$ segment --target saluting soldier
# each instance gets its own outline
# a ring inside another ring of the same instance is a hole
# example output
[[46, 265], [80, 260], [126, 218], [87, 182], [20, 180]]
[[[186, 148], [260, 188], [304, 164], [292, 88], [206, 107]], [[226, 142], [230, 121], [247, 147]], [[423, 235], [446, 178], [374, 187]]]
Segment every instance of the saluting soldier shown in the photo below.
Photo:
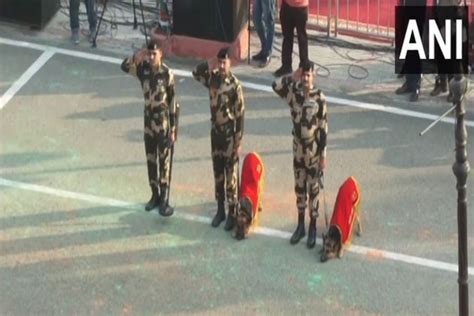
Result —
[[[176, 138], [176, 111], [177, 107], [175, 91], [175, 83], [173, 71], [162, 62], [163, 54], [158, 42], [150, 42], [147, 48], [124, 60], [121, 66], [123, 71], [137, 77], [140, 82], [143, 91], [145, 103], [144, 110], [144, 138], [149, 184], [151, 188], [152, 195], [145, 207], [147, 212], [159, 206], [159, 213], [164, 216], [171, 216], [174, 210], [168, 206], [170, 171], [171, 148]], [[159, 181], [158, 172], [157, 155], [159, 159]]]
[[242, 141], [244, 124], [244, 99], [241, 85], [239, 81], [231, 72], [231, 63], [228, 48], [222, 48], [217, 55], [217, 61], [213, 60], [199, 64], [193, 72], [194, 78], [209, 89], [211, 120], [211, 144], [213, 167], [215, 183], [215, 196], [218, 205], [217, 212], [212, 221], [212, 226], [217, 227], [226, 219], [225, 208], [225, 199], [227, 196], [228, 208], [227, 220], [225, 224], [225, 230], [232, 230], [235, 224], [236, 207], [238, 199], [237, 195], [238, 157]]
[[325, 167], [326, 147], [328, 129], [327, 116], [327, 107], [324, 94], [314, 86], [314, 64], [309, 61], [302, 64], [302, 67], [295, 71], [292, 75], [288, 75], [275, 80], [272, 87], [279, 96], [287, 101], [290, 108], [293, 127], [293, 163], [295, 183], [295, 190], [298, 213], [298, 225], [290, 240], [291, 244], [297, 244], [305, 235], [304, 219], [309, 196], [309, 206], [310, 220], [307, 243], [308, 248], [314, 248], [316, 239], [316, 223], [319, 208], [318, 197], [320, 189], [319, 184], [320, 178]]

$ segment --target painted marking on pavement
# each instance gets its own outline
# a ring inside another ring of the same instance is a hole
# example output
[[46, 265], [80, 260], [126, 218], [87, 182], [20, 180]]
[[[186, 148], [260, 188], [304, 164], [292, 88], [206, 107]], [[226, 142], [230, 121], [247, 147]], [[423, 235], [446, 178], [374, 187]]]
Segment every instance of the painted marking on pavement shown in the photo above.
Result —
[[[354, 107], [376, 111], [411, 117], [433, 121], [439, 117], [439, 115], [432, 114], [402, 109], [395, 107], [351, 100], [337, 97], [326, 96], [327, 101], [334, 104], [344, 105]], [[56, 53], [90, 60], [101, 61], [116, 64], [122, 64], [122, 59], [84, 52], [76, 51], [67, 49], [15, 40], [0, 37], [0, 44], [4, 44], [14, 46], [46, 51], [46, 50], [50, 50]], [[247, 82], [241, 82], [244, 87], [255, 90], [272, 93], [273, 91], [271, 86]], [[192, 74], [190, 71], [177, 69], [172, 69], [177, 76], [192, 78]], [[448, 117], [443, 119], [440, 121], [447, 123], [454, 124], [456, 119]], [[474, 127], [474, 121], [465, 120], [465, 124], [469, 127]]]
[[55, 53], [52, 49], [46, 48], [43, 53], [21, 76], [20, 78], [15, 81], [12, 85], [0, 98], [0, 110], [6, 105], [25, 84], [33, 77], [35, 73], [39, 71], [42, 67]]
[[[79, 193], [32, 184], [0, 178], [0, 186], [2, 186], [41, 193], [59, 197], [84, 201], [96, 204], [121, 208], [127, 209], [133, 211], [144, 208], [139, 204], [135, 204], [123, 201], [86, 194]], [[407, 264], [416, 265], [429, 268], [451, 272], [458, 272], [458, 266], [455, 264], [392, 252], [363, 246], [352, 245], [347, 251], [368, 256], [375, 256], [379, 259], [383, 259], [407, 263]], [[291, 233], [284, 231], [263, 227], [258, 227], [253, 231], [257, 234], [270, 237], [274, 237], [286, 240], [290, 239]], [[184, 213], [176, 211], [174, 216], [188, 221], [209, 224], [211, 223], [211, 218], [197, 215]], [[474, 276], [474, 267], [468, 267], [468, 274]], [[318, 237], [318, 243], [321, 244], [322, 240]]]

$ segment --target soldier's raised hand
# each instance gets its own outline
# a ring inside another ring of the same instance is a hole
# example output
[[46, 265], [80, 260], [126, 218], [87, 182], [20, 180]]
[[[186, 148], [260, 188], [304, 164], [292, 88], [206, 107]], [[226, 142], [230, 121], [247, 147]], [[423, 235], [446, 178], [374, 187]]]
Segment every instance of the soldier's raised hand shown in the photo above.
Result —
[[216, 57], [214, 57], [209, 59], [208, 60], [208, 68], [210, 74], [213, 70], [214, 70], [218, 68], [218, 61]]
[[292, 77], [294, 81], [300, 81], [303, 72], [301, 67], [299, 68], [293, 72]]
[[148, 49], [144, 48], [144, 49], [139, 50], [134, 56], [135, 61], [139, 63], [143, 62], [148, 56]]

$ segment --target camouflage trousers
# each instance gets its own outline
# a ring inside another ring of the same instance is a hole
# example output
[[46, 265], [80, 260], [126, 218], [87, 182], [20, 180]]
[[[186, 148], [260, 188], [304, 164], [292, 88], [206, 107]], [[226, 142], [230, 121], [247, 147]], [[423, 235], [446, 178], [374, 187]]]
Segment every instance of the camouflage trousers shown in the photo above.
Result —
[[[168, 132], [158, 127], [157, 123], [153, 120], [145, 117], [145, 124], [144, 139], [146, 156], [147, 160], [148, 178], [150, 186], [156, 188], [159, 186], [168, 186], [170, 171], [170, 151]], [[158, 161], [159, 163], [159, 183], [158, 180]]]
[[304, 213], [307, 206], [308, 199], [309, 197], [309, 209], [311, 217], [318, 217], [318, 207], [319, 209], [318, 196], [320, 191], [319, 180], [319, 156], [316, 155], [317, 145], [315, 141], [305, 142], [295, 137], [293, 140], [293, 162], [295, 183], [296, 205], [297, 203], [298, 212], [302, 212]]
[[224, 199], [227, 197], [228, 204], [232, 206], [237, 203], [237, 192], [238, 158], [234, 154], [234, 135], [233, 130], [229, 129], [228, 130], [220, 131], [213, 127], [211, 130], [211, 144], [213, 168], [215, 183], [215, 196], [216, 200]]

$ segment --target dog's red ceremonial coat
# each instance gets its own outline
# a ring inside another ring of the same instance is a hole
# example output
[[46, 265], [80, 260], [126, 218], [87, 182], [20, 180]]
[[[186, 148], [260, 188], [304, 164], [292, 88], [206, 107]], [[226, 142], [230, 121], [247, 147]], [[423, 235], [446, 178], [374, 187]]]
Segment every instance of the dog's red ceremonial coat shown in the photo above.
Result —
[[335, 226], [340, 231], [342, 244], [346, 246], [350, 244], [351, 240], [353, 226], [356, 216], [359, 212], [358, 208], [360, 199], [360, 193], [358, 185], [356, 181], [353, 177], [349, 177], [342, 185], [339, 190], [330, 224]]
[[263, 185], [264, 166], [259, 154], [252, 152], [247, 154], [244, 160], [242, 170], [241, 183], [240, 194], [240, 198], [246, 197], [252, 202], [252, 206], [253, 218], [255, 218], [261, 201], [260, 200], [262, 195]]

